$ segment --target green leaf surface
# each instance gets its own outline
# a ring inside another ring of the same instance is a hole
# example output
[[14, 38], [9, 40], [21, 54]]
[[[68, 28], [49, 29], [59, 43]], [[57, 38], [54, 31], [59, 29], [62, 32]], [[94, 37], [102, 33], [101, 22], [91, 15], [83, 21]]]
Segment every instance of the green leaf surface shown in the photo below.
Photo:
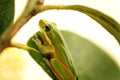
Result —
[[120, 73], [119, 68], [116, 63], [112, 60], [110, 56], [98, 47], [89, 41], [83, 38], [78, 35], [68, 31], [62, 31], [63, 35], [64, 38], [67, 44], [73, 58], [73, 60], [75, 64], [75, 69], [77, 73], [78, 77], [79, 80], [120, 80]]
[[11, 23], [13, 22], [14, 16], [14, 0], [0, 0], [0, 35], [5, 31], [10, 24]]
[[[78, 35], [68, 31], [62, 31], [63, 36], [67, 44], [73, 58], [73, 59], [75, 66], [76, 67], [74, 67], [78, 77], [78, 80], [120, 80], [120, 70], [118, 66], [110, 56], [98, 47], [89, 41]], [[29, 53], [34, 60], [42, 67], [44, 71], [50, 75], [53, 80], [57, 80], [56, 79], [54, 75], [46, 63], [44, 59], [44, 55], [43, 55], [40, 53], [39, 53], [32, 51], [29, 50]], [[28, 42], [28, 45], [36, 49], [38, 49], [34, 43], [33, 42], [31, 38], [30, 38]], [[35, 34], [41, 35], [40, 34], [40, 33], [39, 32]], [[39, 39], [41, 39], [41, 38], [39, 35]], [[34, 37], [33, 35], [32, 37]]]

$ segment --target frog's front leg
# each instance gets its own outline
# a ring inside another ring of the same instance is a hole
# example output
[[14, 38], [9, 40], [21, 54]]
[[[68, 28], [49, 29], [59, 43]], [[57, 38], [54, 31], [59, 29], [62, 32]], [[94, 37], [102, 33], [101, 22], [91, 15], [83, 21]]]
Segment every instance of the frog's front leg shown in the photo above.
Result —
[[34, 38], [32, 38], [33, 41], [42, 53], [45, 54], [54, 53], [55, 51], [54, 46], [50, 45], [44, 44], [42, 42], [38, 37], [37, 35], [34, 35]]
[[58, 80], [75, 80], [75, 78], [71, 71], [70, 70], [65, 64], [64, 66], [64, 63], [57, 58], [52, 58], [50, 61], [50, 66], [55, 75], [57, 76]]
[[39, 49], [45, 56], [45, 60], [48, 65], [51, 69], [58, 79], [59, 80], [75, 80], [74, 76], [68, 66], [67, 66], [58, 58], [57, 58], [54, 46], [42, 43], [42, 42], [38, 37], [36, 34], [35, 37], [32, 39], [33, 41]]

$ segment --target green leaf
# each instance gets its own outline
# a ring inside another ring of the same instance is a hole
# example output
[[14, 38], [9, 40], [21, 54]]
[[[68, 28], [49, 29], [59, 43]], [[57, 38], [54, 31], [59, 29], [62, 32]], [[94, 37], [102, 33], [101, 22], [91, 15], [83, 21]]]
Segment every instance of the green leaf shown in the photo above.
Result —
[[120, 72], [119, 68], [116, 63], [112, 60], [110, 56], [98, 47], [89, 41], [79, 36], [78, 35], [71, 32], [66, 31], [62, 31], [63, 35], [64, 38], [67, 44], [73, 58], [73, 60], [75, 64], [75, 69], [77, 73], [78, 77], [79, 80], [120, 80]]
[[4, 32], [13, 21], [14, 17], [14, 0], [0, 0], [0, 35]]
[[[39, 53], [32, 50], [28, 50], [29, 53], [32, 58], [40, 65], [43, 69], [52, 79], [56, 80], [56, 77], [55, 76], [45, 61], [44, 55], [40, 52]], [[38, 50], [39, 50], [35, 43], [32, 41], [32, 38], [36, 37], [34, 36], [33, 36], [28, 40], [27, 45]], [[40, 40], [41, 38], [42, 37], [38, 35], [42, 35], [41, 34], [40, 32], [35, 33], [37, 34]]]
[[[74, 67], [78, 77], [78, 80], [120, 80], [120, 70], [118, 66], [110, 56], [98, 47], [89, 41], [83, 38], [78, 35], [68, 31], [62, 31], [63, 36], [67, 44], [73, 58], [74, 63], [75, 65]], [[39, 53], [32, 51], [29, 50], [29, 53], [34, 60], [42, 67], [45, 72], [49, 74], [49, 75], [52, 79], [56, 80], [55, 76], [54, 75], [44, 60], [44, 55], [41, 54], [41, 52]], [[28, 42], [28, 45], [33, 48], [38, 49], [36, 45], [33, 42], [31, 37]], [[35, 34], [40, 35], [42, 35], [38, 32]], [[39, 35], [39, 39], [41, 39], [41, 38]], [[33, 35], [32, 37], [34, 37]]]

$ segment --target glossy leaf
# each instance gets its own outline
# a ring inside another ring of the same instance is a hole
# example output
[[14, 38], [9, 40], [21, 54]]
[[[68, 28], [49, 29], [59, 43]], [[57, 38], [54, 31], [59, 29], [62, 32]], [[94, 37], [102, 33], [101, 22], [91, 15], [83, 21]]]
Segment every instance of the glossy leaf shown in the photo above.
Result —
[[[112, 58], [106, 53], [98, 47], [89, 41], [83, 38], [78, 35], [68, 31], [62, 31], [63, 36], [67, 44], [73, 58], [73, 60], [75, 64], [75, 66], [74, 67], [78, 77], [78, 80], [120, 80], [120, 70], [119, 68]], [[44, 57], [41, 53], [37, 53], [32, 51], [29, 51], [30, 54], [33, 59], [42, 67], [44, 71], [50, 75], [52, 79], [53, 78], [55, 80], [55, 76], [52, 73], [50, 69], [45, 62], [43, 57]], [[28, 41], [28, 45], [36, 49], [37, 49], [36, 45], [33, 43], [31, 39]], [[38, 34], [40, 35], [40, 33], [36, 33]], [[42, 39], [40, 37], [38, 38]]]
[[4, 32], [13, 21], [14, 17], [14, 0], [0, 0], [0, 35]]
[[75, 62], [75, 67], [74, 67], [77, 73], [78, 77], [79, 80], [120, 80], [120, 73], [119, 68], [112, 58], [106, 53], [98, 47], [89, 41], [71, 32], [66, 31], [62, 31], [63, 35], [64, 38], [67, 44], [73, 58], [74, 64]]

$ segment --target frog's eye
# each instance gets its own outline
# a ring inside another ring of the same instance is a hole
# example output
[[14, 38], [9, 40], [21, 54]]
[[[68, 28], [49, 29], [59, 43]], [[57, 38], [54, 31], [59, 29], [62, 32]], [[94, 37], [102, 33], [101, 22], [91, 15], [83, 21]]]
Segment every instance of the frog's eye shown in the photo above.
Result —
[[44, 30], [48, 32], [49, 32], [51, 28], [50, 25], [45, 25]]

